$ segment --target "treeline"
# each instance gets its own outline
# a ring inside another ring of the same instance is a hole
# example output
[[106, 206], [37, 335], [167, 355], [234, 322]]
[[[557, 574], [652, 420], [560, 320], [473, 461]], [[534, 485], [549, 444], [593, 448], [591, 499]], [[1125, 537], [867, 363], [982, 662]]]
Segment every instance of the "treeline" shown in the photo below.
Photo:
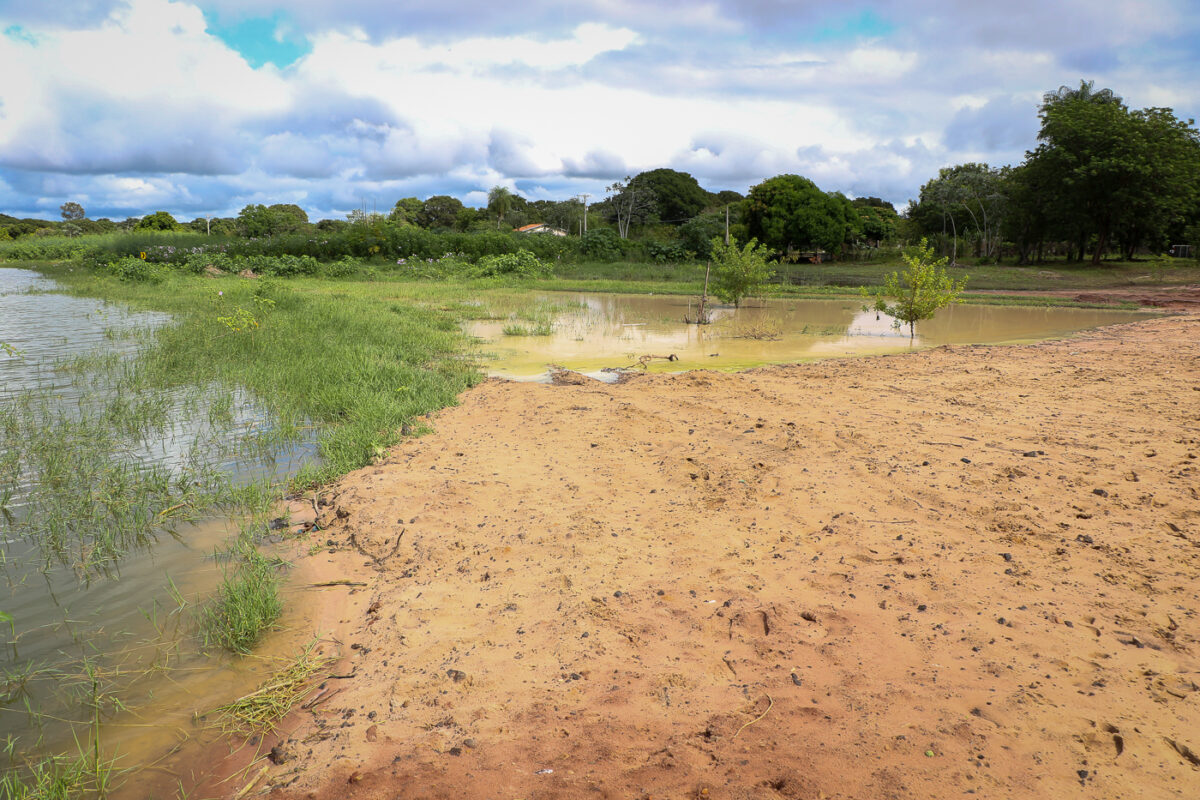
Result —
[[1010, 254], [1019, 265], [1042, 260], [1046, 255], [1065, 256], [1067, 260], [1099, 262], [1107, 254], [1131, 260], [1138, 251], [1165, 252], [1174, 244], [1200, 245], [1200, 135], [1192, 120], [1182, 121], [1166, 108], [1129, 109], [1110, 89], [1096, 90], [1091, 82], [1082, 82], [1078, 88], [1062, 87], [1043, 96], [1037, 145], [1019, 166], [995, 168], [974, 162], [943, 169], [921, 189], [919, 202], [911, 203], [905, 214], [917, 232], [937, 237], [953, 259], [966, 252], [980, 260], [993, 261]]
[[[885, 200], [822, 190], [799, 175], [778, 175], [753, 186], [745, 196], [733, 191], [708, 191], [690, 174], [666, 168], [651, 170], [614, 182], [596, 202], [529, 200], [503, 187], [493, 187], [485, 208], [473, 208], [448, 195], [401, 198], [387, 213], [352, 212], [347, 219], [311, 221], [297, 204], [248, 205], [233, 218], [200, 218], [181, 224], [164, 211], [122, 221], [89, 220], [84, 209], [72, 201], [61, 206], [63, 221], [21, 220], [0, 215], [0, 240], [127, 232], [117, 249], [128, 250], [139, 234], [186, 231], [207, 234], [221, 250], [242, 257], [291, 255], [318, 258], [438, 258], [450, 252], [472, 259], [526, 249], [544, 259], [675, 262], [708, 258], [714, 240], [729, 235], [742, 242], [754, 238], [788, 261], [868, 257], [884, 244], [906, 244], [928, 236], [953, 262], [968, 256], [981, 263], [1009, 258], [1022, 264], [1052, 256], [1096, 262], [1112, 253], [1129, 259], [1142, 249], [1160, 253], [1173, 243], [1200, 244], [1200, 136], [1191, 120], [1181, 121], [1168, 108], [1130, 109], [1111, 91], [1083, 81], [1078, 89], [1063, 87], [1044, 96], [1037, 146], [1019, 166], [994, 168], [977, 162], [943, 168], [901, 214]], [[523, 234], [519, 229], [533, 223], [544, 225], [550, 235]], [[4, 247], [8, 254], [51, 250], [48, 242], [40, 248]], [[58, 249], [75, 250], [69, 240]]]

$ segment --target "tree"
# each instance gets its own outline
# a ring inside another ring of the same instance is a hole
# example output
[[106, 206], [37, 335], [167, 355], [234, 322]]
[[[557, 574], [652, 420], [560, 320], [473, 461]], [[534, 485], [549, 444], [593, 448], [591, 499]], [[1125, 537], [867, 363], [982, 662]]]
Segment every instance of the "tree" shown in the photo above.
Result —
[[513, 194], [507, 187], [496, 185], [489, 191], [487, 209], [496, 215], [496, 228], [500, 229], [503, 219], [509, 212], [513, 205]]
[[786, 174], [771, 178], [751, 188], [743, 206], [743, 218], [750, 234], [775, 250], [800, 249], [817, 249], [833, 252], [838, 251], [854, 229], [856, 216], [848, 200], [840, 195], [830, 195], [823, 192], [810, 180], [794, 174]]
[[435, 195], [427, 199], [422, 205], [421, 211], [416, 216], [416, 223], [420, 226], [427, 229], [452, 229], [458, 221], [459, 213], [465, 208], [459, 199], [444, 195]]
[[86, 218], [86, 212], [82, 205], [76, 202], [68, 201], [60, 206], [60, 210], [63, 220], [68, 221], [80, 220]]
[[302, 230], [309, 222], [307, 214], [302, 208], [295, 204], [274, 204], [267, 207], [273, 216], [273, 226], [272, 235], [284, 233], [292, 233]]
[[714, 284], [714, 292], [723, 302], [731, 302], [738, 308], [743, 297], [760, 292], [773, 275], [767, 260], [774, 254], [769, 248], [759, 245], [755, 238], [739, 249], [736, 239], [731, 237], [729, 245], [720, 237], [714, 237], [711, 241], [711, 248]]
[[[723, 239], [725, 227], [725, 211], [721, 210], [697, 215], [682, 225], [679, 230], [679, 238], [682, 245], [699, 259], [707, 259], [711, 256], [712, 239], [717, 238]], [[732, 221], [737, 222], [736, 214]]]
[[161, 230], [165, 231], [177, 229], [179, 226], [174, 217], [165, 211], [158, 211], [143, 217], [136, 224], [136, 229]]
[[421, 211], [423, 206], [422, 202], [417, 197], [402, 198], [396, 202], [388, 217], [390, 221], [404, 224], [415, 225], [417, 218]]
[[309, 223], [306, 212], [296, 204], [275, 204], [268, 206], [260, 204], [251, 204], [244, 207], [239, 213], [237, 220], [237, 230], [240, 235], [249, 238], [267, 237], [299, 231]]
[[[945, 267], [949, 259], [945, 257], [937, 259], [933, 248], [929, 246], [926, 239], [922, 239], [919, 245], [905, 250], [903, 258], [907, 266], [903, 273], [892, 273], [886, 277], [884, 287], [875, 292], [873, 308], [894, 318], [896, 327], [906, 322], [910, 330], [910, 340], [915, 334], [915, 323], [920, 320], [931, 319], [938, 310], [956, 301], [965, 287], [967, 275], [956, 281], [945, 274]], [[864, 287], [863, 294], [870, 294]], [[889, 298], [896, 301], [889, 304]]]
[[628, 237], [630, 225], [636, 223], [644, 223], [656, 210], [656, 199], [652, 190], [634, 181], [631, 177], [627, 176], [624, 181], [616, 181], [605, 189], [610, 196], [607, 200], [609, 212], [616, 222], [619, 236], [624, 239]]
[[696, 216], [710, 204], [710, 196], [691, 174], [666, 168], [661, 168], [640, 173], [629, 182], [641, 189], [648, 191], [656, 202], [656, 211], [660, 221], [678, 226]]
[[1042, 122], [1037, 150], [1027, 154], [1027, 163], [1036, 162], [1047, 178], [1042, 201], [1053, 226], [1075, 243], [1080, 260], [1090, 241], [1095, 243], [1091, 263], [1096, 264], [1115, 241], [1129, 257], [1139, 245], [1148, 241], [1156, 244], [1194, 208], [1200, 196], [1200, 137], [1191, 120], [1181, 122], [1170, 109], [1154, 108], [1132, 111], [1110, 90], [1094, 91], [1091, 83], [1084, 82], [1078, 90], [1063, 88], [1045, 95], [1039, 114]]
[[858, 217], [858, 228], [864, 238], [870, 246], [878, 247], [883, 241], [892, 239], [896, 236], [898, 216], [893, 204], [874, 197], [854, 198], [852, 204]]

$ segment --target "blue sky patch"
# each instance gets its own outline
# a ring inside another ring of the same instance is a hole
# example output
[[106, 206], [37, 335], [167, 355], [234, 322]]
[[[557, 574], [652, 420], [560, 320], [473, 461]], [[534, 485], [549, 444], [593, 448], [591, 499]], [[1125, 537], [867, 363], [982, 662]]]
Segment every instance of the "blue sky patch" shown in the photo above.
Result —
[[835, 19], [831, 19], [816, 29], [814, 37], [816, 41], [827, 42], [839, 42], [860, 39], [869, 39], [887, 36], [896, 30], [896, 26], [881, 17], [868, 8], [855, 15], [843, 16]]
[[306, 38], [298, 33], [296, 28], [285, 13], [279, 11], [268, 17], [258, 17], [242, 19], [226, 24], [214, 13], [204, 12], [208, 32], [237, 52], [255, 69], [269, 63], [283, 69], [311, 51], [311, 45]]
[[22, 26], [13, 24], [4, 29], [3, 34], [8, 38], [14, 41], [36, 47], [38, 44], [38, 38], [31, 32]]

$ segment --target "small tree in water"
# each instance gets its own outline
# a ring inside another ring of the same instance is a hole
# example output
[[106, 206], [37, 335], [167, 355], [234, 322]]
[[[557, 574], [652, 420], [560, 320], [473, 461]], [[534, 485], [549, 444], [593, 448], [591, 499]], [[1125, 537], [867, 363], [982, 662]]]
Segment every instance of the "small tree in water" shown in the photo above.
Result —
[[774, 252], [752, 239], [740, 249], [732, 236], [728, 245], [716, 236], [712, 240], [712, 259], [715, 294], [723, 301], [739, 306], [741, 298], [760, 291], [774, 274], [766, 261]]
[[956, 301], [965, 288], [967, 275], [957, 280], [946, 275], [945, 268], [949, 258], [937, 259], [933, 250], [923, 238], [918, 246], [906, 250], [903, 255], [907, 268], [901, 273], [894, 272], [886, 277], [884, 287], [871, 294], [864, 288], [862, 293], [875, 298], [874, 310], [885, 313], [894, 318], [896, 327], [906, 322], [910, 330], [910, 340], [915, 334], [915, 323], [920, 320], [931, 319], [938, 310]]

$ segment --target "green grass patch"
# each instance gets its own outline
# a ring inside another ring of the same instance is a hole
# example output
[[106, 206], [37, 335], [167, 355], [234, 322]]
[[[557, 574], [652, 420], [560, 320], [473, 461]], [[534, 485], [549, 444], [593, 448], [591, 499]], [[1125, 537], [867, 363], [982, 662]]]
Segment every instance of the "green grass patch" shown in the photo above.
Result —
[[282, 602], [279, 597], [279, 578], [275, 563], [263, 555], [251, 545], [240, 547], [240, 562], [231, 574], [227, 574], [215, 596], [199, 609], [199, 627], [206, 647], [216, 646], [233, 653], [248, 654], [266, 631], [274, 624], [282, 612]]
[[247, 388], [270, 412], [277, 425], [295, 430], [311, 423], [318, 427], [319, 464], [310, 464], [295, 480], [303, 485], [327, 481], [369, 463], [380, 451], [398, 441], [403, 429], [417, 430], [419, 416], [452, 404], [459, 393], [483, 378], [472, 359], [465, 355], [470, 344], [451, 305], [467, 303], [477, 295], [464, 286], [460, 292], [445, 292], [444, 284], [410, 283], [416, 291], [396, 293], [385, 283], [322, 280], [310, 278], [283, 281], [229, 277], [214, 279], [172, 273], [161, 283], [129, 282], [59, 265], [44, 270], [78, 295], [99, 297], [136, 308], [170, 312], [175, 322], [156, 331], [140, 359], [141, 382], [160, 387], [214, 384], [230, 389]]

